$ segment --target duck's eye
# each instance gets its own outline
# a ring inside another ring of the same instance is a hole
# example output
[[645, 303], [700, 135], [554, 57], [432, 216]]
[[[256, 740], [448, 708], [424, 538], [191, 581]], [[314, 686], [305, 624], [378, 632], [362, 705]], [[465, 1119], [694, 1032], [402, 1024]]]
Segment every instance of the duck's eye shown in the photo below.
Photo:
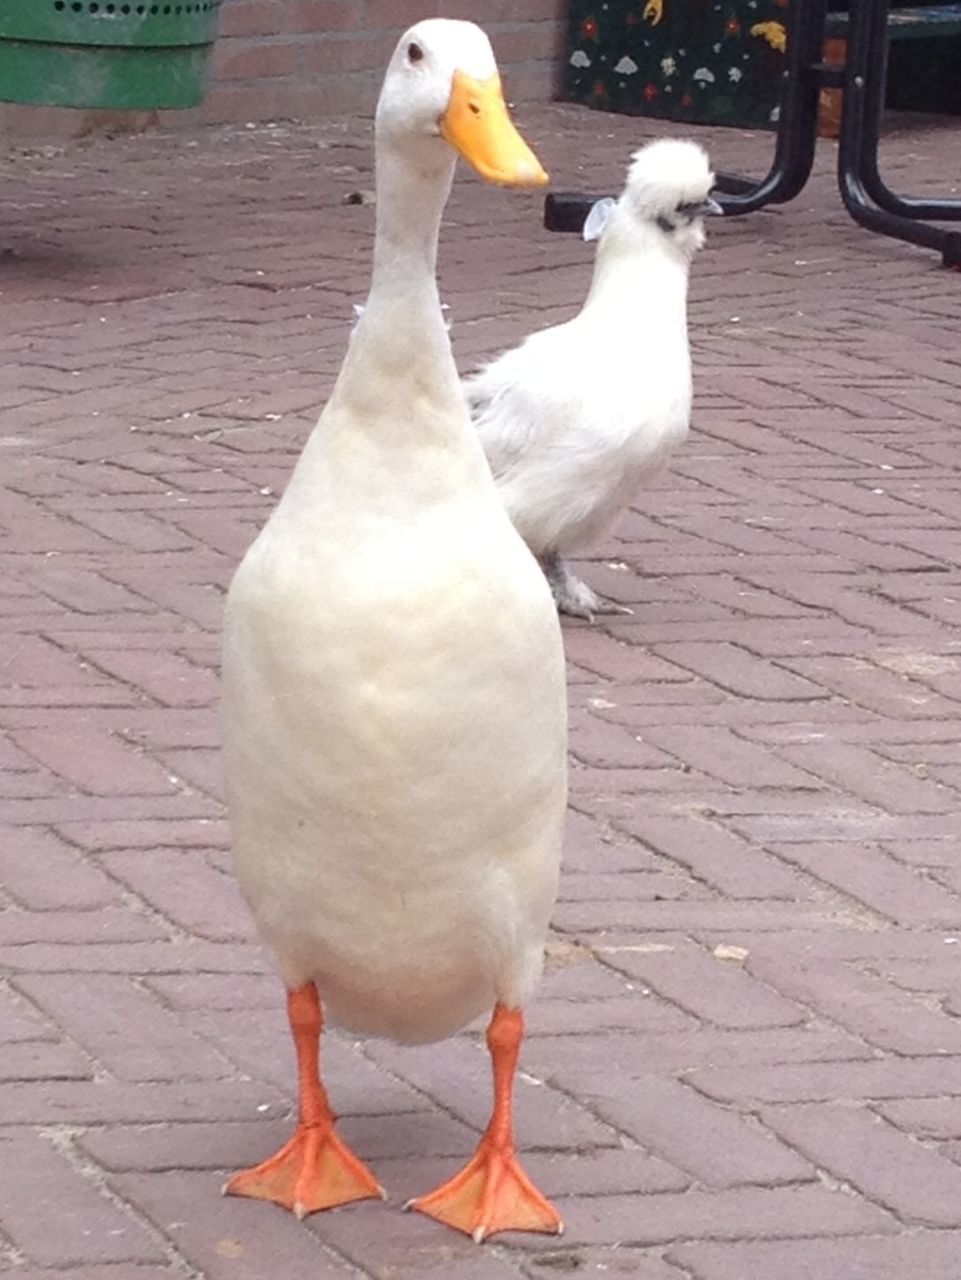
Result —
[[424, 51], [419, 44], [413, 42], [408, 45], [407, 54], [409, 62], [416, 63], [424, 59]]

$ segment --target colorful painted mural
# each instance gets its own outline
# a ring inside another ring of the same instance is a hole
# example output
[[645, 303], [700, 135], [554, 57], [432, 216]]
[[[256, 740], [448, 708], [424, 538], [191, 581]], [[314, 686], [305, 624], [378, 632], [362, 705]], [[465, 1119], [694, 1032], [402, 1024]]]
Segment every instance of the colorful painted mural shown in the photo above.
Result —
[[778, 117], [779, 89], [786, 45], [784, 20], [786, 0], [635, 0], [570, 0], [564, 97], [603, 110], [683, 121], [774, 127]]

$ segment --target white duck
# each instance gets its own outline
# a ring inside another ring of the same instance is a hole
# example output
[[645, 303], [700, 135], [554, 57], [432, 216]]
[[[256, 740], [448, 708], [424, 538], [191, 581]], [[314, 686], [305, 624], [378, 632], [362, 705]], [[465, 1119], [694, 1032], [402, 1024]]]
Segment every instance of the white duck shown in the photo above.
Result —
[[631, 611], [598, 595], [570, 571], [564, 557], [598, 538], [635, 496], [638, 486], [655, 475], [688, 433], [692, 389], [686, 310], [689, 265], [694, 252], [704, 244], [703, 214], [722, 212], [709, 195], [714, 180], [705, 151], [690, 141], [659, 140], [636, 152], [622, 196], [595, 204], [585, 226], [585, 238], [600, 238], [592, 283], [582, 310], [572, 320], [532, 335], [465, 382], [471, 412], [508, 514], [546, 572], [560, 611], [577, 616]]
[[557, 1213], [524, 1176], [514, 1155], [510, 1098], [523, 1025], [520, 1010], [540, 974], [546, 926], [555, 895], [565, 798], [566, 703], [561, 635], [544, 577], [503, 510], [470, 419], [453, 360], [434, 278], [438, 234], [458, 151], [487, 179], [507, 185], [542, 185], [548, 178], [510, 123], [488, 38], [472, 23], [429, 19], [404, 34], [389, 64], [376, 115], [377, 223], [371, 289], [334, 390], [280, 503], [239, 567], [228, 597], [224, 657], [225, 750], [235, 865], [239, 882], [284, 977], [299, 1069], [299, 1122], [291, 1140], [273, 1159], [231, 1178], [227, 1192], [268, 1199], [303, 1214], [381, 1192], [371, 1173], [340, 1140], [318, 1070], [321, 1007], [352, 1032], [423, 1043], [451, 1034], [493, 1005], [488, 1037], [495, 1079], [495, 1110], [475, 1156], [459, 1176], [411, 1205], [475, 1236], [506, 1229], [561, 1230]]

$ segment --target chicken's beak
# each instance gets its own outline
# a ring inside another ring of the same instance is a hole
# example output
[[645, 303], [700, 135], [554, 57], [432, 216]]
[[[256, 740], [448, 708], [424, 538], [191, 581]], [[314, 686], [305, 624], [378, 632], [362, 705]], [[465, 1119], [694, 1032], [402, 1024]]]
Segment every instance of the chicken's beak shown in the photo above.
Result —
[[508, 186], [539, 187], [546, 186], [550, 178], [511, 121], [503, 95], [499, 74], [480, 82], [459, 70], [454, 73], [450, 98], [439, 123], [441, 134], [486, 181]]

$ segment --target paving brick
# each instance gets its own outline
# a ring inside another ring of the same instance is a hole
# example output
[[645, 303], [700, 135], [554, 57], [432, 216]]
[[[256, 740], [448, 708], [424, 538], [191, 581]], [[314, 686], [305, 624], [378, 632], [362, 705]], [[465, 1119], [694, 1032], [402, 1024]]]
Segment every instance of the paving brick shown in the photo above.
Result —
[[101, 574], [80, 570], [68, 571], [49, 569], [41, 572], [39, 579], [40, 589], [56, 602], [77, 613], [88, 614], [123, 612], [141, 613], [149, 611], [148, 602], [141, 596], [109, 580]]
[[0, 989], [0, 1040], [6, 1045], [26, 1041], [51, 1040], [56, 1039], [56, 1034], [52, 1027], [40, 1017], [38, 1011], [4, 982]]
[[900, 1220], [936, 1227], [957, 1227], [961, 1221], [961, 1169], [936, 1152], [928, 1149], [865, 1108], [813, 1105], [761, 1111], [762, 1119], [782, 1137], [823, 1168], [896, 1214]]
[[727, 1188], [745, 1184], [775, 1185], [813, 1179], [814, 1168], [743, 1116], [715, 1104], [677, 1082], [641, 1074], [627, 1075], [613, 1072], [575, 1073], [560, 1065], [549, 1077], [568, 1093], [586, 1100], [594, 1111], [619, 1130], [710, 1187]]
[[104, 681], [88, 668], [76, 654], [66, 653], [42, 635], [21, 634], [9, 642], [3, 660], [5, 683], [20, 685], [49, 684], [90, 686]]
[[939, 924], [961, 924], [961, 898], [944, 891], [934, 879], [918, 874], [887, 857], [875, 847], [858, 843], [832, 844], [825, 842], [809, 845], [798, 843], [774, 847], [778, 854], [824, 882], [835, 886], [881, 914], [903, 925], [924, 927]]
[[571, 1202], [558, 1201], [565, 1220], [565, 1238], [569, 1244], [605, 1243], [614, 1238], [637, 1245], [664, 1244], [696, 1234], [705, 1239], [727, 1239], [879, 1234], [897, 1231], [897, 1221], [882, 1210], [842, 1190], [833, 1191], [819, 1186], [761, 1188], [749, 1187], [711, 1193], [696, 1191], [638, 1198], [616, 1196], [587, 1197]]
[[[862, 1042], [849, 1035], [815, 1024], [812, 1028], [803, 1030], [755, 1029], [747, 1036], [741, 1031], [700, 1030], [676, 1032], [652, 1032], [639, 1038], [628, 1033], [615, 1031], [567, 1039], [563, 1046], [565, 1067], [589, 1073], [596, 1071], [598, 1062], [609, 1063], [611, 1070], [629, 1076], [634, 1072], [668, 1073], [689, 1069], [770, 1064], [790, 1064], [864, 1058], [869, 1051]], [[532, 1036], [527, 1040], [526, 1051], [532, 1073], [544, 1078], [556, 1067], [558, 1056], [558, 1042], [555, 1036]]]
[[165, 847], [185, 849], [192, 848], [225, 847], [227, 841], [226, 824], [220, 818], [162, 819], [147, 817], [139, 820], [119, 819], [111, 821], [71, 821], [63, 826], [62, 833], [70, 842], [93, 851]]
[[115, 852], [102, 854], [100, 862], [118, 881], [136, 893], [167, 919], [194, 935], [215, 940], [248, 939], [253, 936], [253, 925], [233, 879], [214, 866], [202, 850], [152, 849], [127, 853]]
[[570, 632], [566, 646], [569, 660], [596, 674], [626, 684], [643, 683], [692, 683], [696, 678], [690, 671], [679, 665], [652, 654], [635, 644], [615, 643], [601, 633], [586, 628]]
[[119, 903], [121, 893], [118, 885], [95, 866], [54, 836], [44, 831], [22, 828], [0, 843], [0, 880], [5, 890], [22, 905], [34, 911], [65, 909], [91, 909]]
[[230, 1066], [211, 1046], [190, 1037], [159, 1001], [129, 980], [116, 975], [86, 974], [80, 982], [61, 975], [19, 976], [16, 986], [67, 1029], [119, 1078], [132, 1081], [149, 1081], [188, 1078], [222, 1078], [230, 1073]]
[[[134, 705], [137, 700], [132, 691], [105, 685], [82, 686], [78, 685], [55, 685], [39, 684], [27, 687], [15, 685], [0, 689], [0, 705], [5, 708], [44, 709], [55, 709], [59, 711], [75, 708], [128, 707]], [[32, 718], [36, 719], [37, 713], [35, 709]]]
[[[193, 1014], [184, 1019], [186, 1025], [205, 1037], [216, 1037], [217, 1043], [244, 1076], [261, 1080], [287, 1095], [295, 1093], [296, 1069], [280, 992], [272, 1011], [261, 1010], [245, 1015], [232, 1010], [229, 1014]], [[334, 1034], [325, 1034], [322, 1049], [324, 1076], [333, 1107], [339, 1116], [378, 1116], [422, 1110], [436, 1105], [415, 1087], [407, 1076], [370, 1060], [353, 1040]]]
[[656, 795], [671, 792], [686, 796], [693, 787], [703, 794], [718, 789], [718, 784], [705, 776], [696, 774], [683, 765], [670, 761], [668, 768], [611, 768], [595, 769], [581, 766], [573, 757], [569, 780], [570, 803], [588, 808], [608, 804], [620, 796], [629, 797], [629, 803], [637, 796], [643, 794]]
[[38, 769], [33, 771], [9, 771], [0, 775], [0, 796], [7, 798], [39, 798], [48, 795], [51, 790], [62, 788], [62, 783], [47, 771]]
[[738, 965], [694, 945], [681, 943], [658, 951], [642, 951], [630, 946], [622, 950], [601, 944], [596, 950], [606, 963], [654, 988], [659, 995], [673, 1001], [706, 1023], [729, 1027], [789, 1026], [806, 1020], [807, 1015], [800, 1005], [784, 998], [755, 979]]
[[188, 662], [178, 654], [159, 652], [149, 653], [108, 651], [91, 649], [86, 655], [96, 666], [141, 691], [165, 706], [184, 706], [209, 705], [216, 696], [216, 683], [210, 673]]
[[[262, 1280], [278, 1256], [283, 1258], [284, 1275], [290, 1280], [346, 1280], [353, 1272], [347, 1263], [338, 1259], [290, 1214], [281, 1214], [264, 1205], [256, 1205], [242, 1199], [221, 1196], [217, 1175], [179, 1171], [171, 1173], [119, 1175], [110, 1181], [120, 1194], [135, 1199], [151, 1220], [165, 1231], [181, 1254], [209, 1280]], [[205, 1205], [202, 1217], [195, 1212], [197, 1204]]]
[[793, 674], [784, 668], [756, 657], [746, 649], [730, 643], [703, 643], [690, 642], [658, 646], [656, 651], [665, 658], [691, 670], [732, 693], [751, 698], [791, 701], [805, 701], [826, 697], [824, 689]]
[[929, 1098], [919, 1099], [890, 1100], [878, 1105], [874, 1108], [897, 1127], [922, 1139], [940, 1139], [961, 1138], [961, 1098]]
[[[750, 968], [760, 962], [783, 965], [788, 969], [823, 965], [833, 961], [854, 962], [854, 967], [865, 972], [894, 973], [897, 965], [905, 975], [911, 962], [917, 967], [915, 972], [926, 973], [931, 969], [953, 964], [956, 946], [961, 945], [961, 940], [953, 930], [911, 931], [890, 927], [858, 910], [849, 907], [844, 926], [832, 933], [805, 929], [784, 931], [776, 937], [768, 932], [745, 933], [746, 962]], [[729, 939], [705, 933], [699, 935], [701, 940], [712, 946]]]
[[0, 1054], [0, 1081], [10, 1081], [89, 1079], [94, 1075], [94, 1064], [73, 1045], [38, 1040], [22, 1042], [5, 1043]]
[[607, 1149], [573, 1152], [524, 1152], [524, 1166], [535, 1182], [549, 1188], [552, 1196], [627, 1194], [650, 1194], [684, 1190], [692, 1182], [689, 1173], [650, 1152], [631, 1147], [625, 1149]]
[[[59, 1267], [52, 1269], [29, 1266], [17, 1268], [18, 1280], [105, 1280], [121, 1280], [121, 1266], [112, 1264], [102, 1266], [83, 1264], [81, 1270], [70, 1267], [64, 1269]], [[145, 1266], [129, 1263], [122, 1263], [122, 1280], [172, 1280], [177, 1273], [168, 1266]]]
[[[84, 945], [65, 950], [61, 941], [28, 941], [31, 931], [26, 930], [10, 945], [0, 944], [0, 961], [11, 973], [116, 973], [141, 976], [175, 971], [183, 964], [197, 963], [212, 973], [258, 973], [264, 971], [267, 963], [261, 951], [254, 947], [228, 943], [210, 944], [203, 941], [164, 937], [158, 941], [156, 929], [151, 935], [149, 921], [145, 921], [139, 937], [148, 937], [146, 941], [101, 941], [88, 933], [81, 939]], [[33, 917], [41, 922], [51, 918], [50, 912]], [[144, 920], [140, 916], [127, 915], [127, 920]], [[81, 913], [89, 920], [95, 913]], [[68, 936], [65, 940], [73, 943], [77, 938]]]
[[667, 871], [624, 871], [613, 873], [601, 872], [569, 873], [560, 890], [559, 901], [601, 901], [620, 896], [629, 899], [647, 901], [670, 899], [711, 898], [710, 891], [673, 867]]
[[[117, 1171], [164, 1171], [180, 1169], [231, 1169], [248, 1165], [275, 1152], [290, 1137], [290, 1121], [287, 1117], [266, 1122], [198, 1122], [174, 1128], [163, 1126], [117, 1127], [87, 1132], [77, 1141], [102, 1167]], [[347, 1141], [370, 1162], [379, 1164], [406, 1157], [440, 1156], [453, 1157], [465, 1154], [477, 1143], [474, 1131], [453, 1121], [451, 1117], [426, 1111], [373, 1116], [347, 1116], [340, 1119], [339, 1130]], [[649, 1190], [677, 1189], [687, 1184], [683, 1176], [659, 1160], [639, 1153], [611, 1152], [612, 1161], [577, 1156], [599, 1170], [598, 1177], [606, 1185], [640, 1187]], [[568, 1169], [567, 1182], [576, 1180], [572, 1167]]]
[[832, 932], [849, 914], [841, 908], [808, 906], [801, 904], [759, 901], [751, 904], [720, 901], [693, 901], [632, 902], [617, 899], [599, 903], [558, 903], [554, 913], [555, 926], [562, 932], [587, 936], [627, 930], [657, 932], [687, 929], [742, 934], [746, 932], [768, 930], [778, 932], [786, 930], [819, 929]]
[[895, 720], [903, 718], [954, 718], [957, 712], [950, 700], [939, 696], [925, 685], [878, 667], [860, 657], [830, 656], [820, 657], [793, 657], [785, 660], [793, 670], [858, 706]]
[[27, 772], [25, 773], [37, 772], [35, 762], [16, 748], [10, 739], [0, 733], [0, 767], [6, 775]]
[[203, 1081], [130, 1083], [102, 1080], [91, 1081], [57, 1080], [37, 1080], [11, 1083], [5, 1087], [4, 1122], [13, 1125], [83, 1125], [161, 1123], [184, 1123], [196, 1121], [240, 1121], [288, 1114], [289, 1104], [267, 1085], [245, 1081]]
[[821, 1280], [903, 1280], [907, 1277], [924, 1275], [925, 1280], [954, 1280], [961, 1264], [961, 1242], [956, 1233], [920, 1232], [885, 1238], [809, 1239], [802, 1248], [791, 1242], [758, 1242], [726, 1244], [703, 1243], [678, 1245], [672, 1248], [669, 1256], [697, 1280], [771, 1280], [805, 1280], [814, 1273]]
[[721, 826], [699, 817], [665, 816], [629, 812], [616, 818], [616, 827], [630, 833], [659, 852], [689, 868], [695, 877], [734, 899], [749, 898], [794, 899], [803, 895], [803, 885], [796, 874], [758, 847], [741, 839]]
[[820, 812], [748, 812], [742, 815], [732, 814], [727, 823], [749, 838], [764, 843], [824, 841], [879, 841], [906, 839], [948, 839], [954, 835], [953, 819], [949, 814], [889, 815], [866, 808], [851, 797], [835, 807], [825, 805]]
[[683, 727], [675, 729], [660, 726], [646, 731], [645, 741], [677, 756], [690, 766], [733, 786], [763, 786], [811, 789], [819, 785], [814, 773], [795, 768], [778, 754], [763, 749], [739, 737], [726, 727], [704, 728]]
[[632, 734], [623, 726], [602, 721], [593, 716], [583, 716], [582, 727], [573, 750], [574, 757], [583, 763], [597, 768], [608, 769], [617, 767], [642, 768], [672, 767], [675, 763], [669, 754], [656, 748], [649, 739], [649, 735]]
[[95, 795], [124, 795], [169, 794], [175, 787], [168, 774], [155, 764], [137, 755], [134, 750], [101, 731], [75, 727], [66, 732], [24, 730], [17, 732], [16, 741], [24, 750], [54, 772], [64, 777], [70, 784]]
[[160, 993], [166, 1005], [184, 1009], [215, 1010], [253, 1010], [259, 1008], [277, 1010], [281, 997], [277, 977], [273, 974], [261, 974], [230, 972], [220, 973], [194, 973], [188, 972], [165, 974], [157, 973], [146, 979], [147, 986]]
[[[397, 1202], [386, 1206], [368, 1202], [354, 1207], [355, 1211], [331, 1215], [321, 1221], [308, 1221], [307, 1231], [348, 1260], [352, 1267], [362, 1268], [365, 1275], [402, 1277], [407, 1280], [423, 1275], [439, 1278], [454, 1275], [470, 1280], [513, 1280], [518, 1274], [512, 1259], [504, 1256], [506, 1250], [480, 1250], [464, 1235], [439, 1239], [429, 1220], [422, 1215], [400, 1213]], [[432, 1184], [429, 1180], [424, 1188], [429, 1189]]]
[[[146, 1263], [163, 1260], [163, 1250], [145, 1230], [100, 1191], [94, 1181], [85, 1176], [46, 1139], [32, 1134], [0, 1135], [0, 1166], [6, 1171], [0, 1213], [0, 1225], [18, 1247], [37, 1263], [63, 1267], [71, 1264]], [[48, 1207], [57, 1205], [57, 1228], [51, 1232]]]
[[157, 793], [156, 786], [152, 793], [148, 790], [100, 795], [88, 794], [78, 791], [65, 794], [52, 793], [48, 798], [0, 801], [0, 818], [14, 825], [52, 825], [75, 822], [109, 822], [122, 817], [148, 817], [159, 822], [166, 820], [219, 817], [223, 809], [218, 802], [198, 793], [185, 790], [164, 794]]
[[833, 785], [854, 793], [868, 802], [895, 813], [929, 813], [952, 812], [957, 806], [957, 794], [880, 759], [871, 751], [848, 744], [819, 743], [781, 748], [781, 752], [790, 760]]
[[694, 1072], [690, 1082], [710, 1097], [727, 1102], [769, 1102], [778, 1103], [870, 1099], [944, 1097], [961, 1096], [961, 1060], [954, 1058], [896, 1058], [891, 1056], [870, 1061], [808, 1064], [803, 1067], [780, 1065], [751, 1067], [747, 1064], [732, 1070], [722, 1067]]
[[524, 1269], [524, 1275], [535, 1280], [543, 1280], [566, 1270], [576, 1270], [580, 1276], [630, 1276], [637, 1280], [683, 1280], [678, 1270], [651, 1252], [615, 1245], [611, 1247], [587, 1247], [546, 1249], [532, 1257]]
[[[105, 908], [101, 910], [15, 911], [0, 913], [0, 948], [26, 947], [31, 944], [78, 945], [89, 947], [163, 938], [166, 932], [151, 919], [126, 909]], [[68, 967], [65, 951], [60, 951], [60, 967]], [[78, 967], [83, 967], [83, 961], [78, 961]]]
[[[443, 1057], [433, 1052], [372, 1042], [368, 1053], [378, 1065], [399, 1075], [453, 1114], [479, 1131], [487, 1125], [491, 1107], [490, 1065], [487, 1052], [464, 1037], [450, 1042]], [[527, 1149], [551, 1149], [601, 1147], [619, 1145], [611, 1128], [597, 1120], [586, 1110], [551, 1090], [520, 1076], [517, 1097], [519, 1142]]]
[[660, 999], [646, 987], [619, 997], [578, 1001], [541, 999], [528, 1011], [525, 1020], [528, 1032], [558, 1035], [587, 1034], [614, 1030], [641, 1029], [645, 1032], [679, 1031], [696, 1026], [696, 1021], [675, 1005]]
[[783, 962], [756, 955], [749, 961], [750, 969], [783, 993], [805, 1003], [813, 1003], [817, 1008], [869, 1042], [906, 1055], [961, 1053], [961, 1024], [939, 1010], [928, 1007], [920, 998], [904, 992], [883, 979], [862, 971], [857, 967], [832, 960]]

